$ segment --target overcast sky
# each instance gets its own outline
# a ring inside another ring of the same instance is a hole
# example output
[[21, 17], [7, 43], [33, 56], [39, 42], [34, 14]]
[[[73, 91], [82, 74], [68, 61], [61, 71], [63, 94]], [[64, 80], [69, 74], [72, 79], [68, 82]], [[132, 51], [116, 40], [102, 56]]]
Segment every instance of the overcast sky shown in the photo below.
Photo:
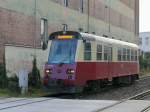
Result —
[[150, 31], [150, 0], [140, 0], [140, 32]]

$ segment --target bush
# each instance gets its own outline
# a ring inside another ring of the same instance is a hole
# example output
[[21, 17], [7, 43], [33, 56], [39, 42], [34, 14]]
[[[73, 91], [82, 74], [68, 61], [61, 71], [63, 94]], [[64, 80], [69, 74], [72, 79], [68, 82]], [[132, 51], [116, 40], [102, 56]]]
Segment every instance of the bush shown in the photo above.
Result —
[[16, 93], [19, 93], [20, 91], [19, 84], [19, 80], [17, 76], [16, 75], [13, 77], [8, 78], [8, 87], [9, 91]]
[[142, 70], [150, 70], [150, 54], [149, 53], [145, 53], [144, 56], [140, 56], [139, 58], [140, 68]]
[[0, 64], [0, 88], [6, 88], [8, 83], [8, 82], [5, 69], [5, 65], [4, 64]]
[[40, 72], [39, 69], [37, 67], [36, 57], [35, 59], [34, 57], [33, 64], [32, 71], [33, 72], [29, 73], [28, 77], [29, 75], [28, 79], [29, 77], [28, 81], [29, 79], [29, 85], [30, 87], [34, 87], [38, 88], [42, 85], [41, 84]]

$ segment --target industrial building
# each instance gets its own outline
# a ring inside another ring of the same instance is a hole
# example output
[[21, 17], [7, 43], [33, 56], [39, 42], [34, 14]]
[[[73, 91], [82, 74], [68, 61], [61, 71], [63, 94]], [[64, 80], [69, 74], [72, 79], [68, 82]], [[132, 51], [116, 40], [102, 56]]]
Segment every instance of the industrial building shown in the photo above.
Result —
[[[69, 30], [80, 31], [92, 33], [109, 38], [113, 38], [116, 39], [130, 42], [137, 43], [139, 31], [139, 0], [0, 0], [0, 52], [1, 52], [0, 56], [1, 62], [9, 60], [11, 60], [8, 55], [16, 55], [17, 49], [12, 47], [35, 48], [41, 48], [41, 35], [44, 30], [46, 33], [46, 29], [42, 27], [43, 22], [48, 26], [48, 30], [47, 35], [55, 31], [62, 30], [62, 24], [67, 24]], [[21, 48], [20, 49], [21, 52]]]
[[139, 44], [141, 52], [146, 53], [150, 53], [150, 32], [141, 32], [139, 36]]

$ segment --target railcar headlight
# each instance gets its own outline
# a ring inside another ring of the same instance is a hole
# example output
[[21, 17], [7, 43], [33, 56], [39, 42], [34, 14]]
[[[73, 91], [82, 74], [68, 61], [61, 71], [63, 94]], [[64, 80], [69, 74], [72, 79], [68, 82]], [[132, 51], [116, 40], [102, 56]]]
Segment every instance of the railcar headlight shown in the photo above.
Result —
[[75, 72], [75, 70], [71, 69], [67, 69], [67, 74], [74, 74]]
[[52, 73], [52, 69], [46, 69], [46, 71], [44, 71], [48, 74], [51, 74]]
[[49, 73], [51, 71], [47, 70], [46, 69], [46, 73]]

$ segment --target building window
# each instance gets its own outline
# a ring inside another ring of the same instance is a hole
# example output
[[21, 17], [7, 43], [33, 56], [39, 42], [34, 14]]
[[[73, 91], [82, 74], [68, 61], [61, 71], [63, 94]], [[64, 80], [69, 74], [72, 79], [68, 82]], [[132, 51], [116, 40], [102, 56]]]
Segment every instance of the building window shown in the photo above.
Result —
[[145, 42], [146, 45], [149, 45], [149, 37], [146, 37]]
[[142, 45], [142, 38], [140, 36], [139, 41], [139, 45]]
[[84, 4], [83, 0], [80, 0], [80, 10], [82, 14], [84, 10]]
[[44, 18], [41, 18], [41, 37], [42, 43], [48, 43], [48, 20]]
[[84, 46], [84, 60], [91, 60], [91, 43], [85, 43]]
[[43, 34], [47, 33], [48, 29], [48, 20], [44, 18], [41, 18], [41, 35], [45, 35]]
[[97, 60], [102, 60], [102, 45], [97, 45]]
[[64, 0], [64, 3], [65, 7], [68, 7], [69, 3], [68, 4], [68, 0]]

